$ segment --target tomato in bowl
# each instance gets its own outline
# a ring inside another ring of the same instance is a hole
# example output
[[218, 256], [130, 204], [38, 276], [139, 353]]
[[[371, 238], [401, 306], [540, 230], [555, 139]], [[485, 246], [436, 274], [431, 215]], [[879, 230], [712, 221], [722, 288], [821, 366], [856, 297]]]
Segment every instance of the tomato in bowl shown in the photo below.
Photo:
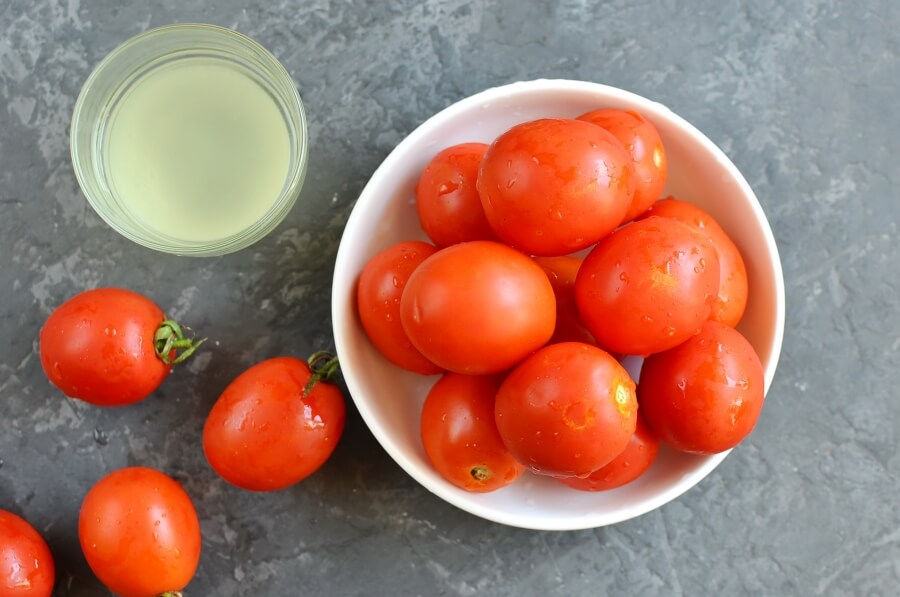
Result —
[[468, 512], [499, 523], [531, 529], [564, 530], [591, 528], [620, 522], [644, 514], [678, 497], [703, 479], [727, 456], [728, 451], [710, 455], [687, 454], [662, 445], [655, 463], [640, 478], [622, 487], [602, 492], [577, 492], [548, 476], [524, 474], [502, 489], [489, 493], [471, 493], [445, 480], [430, 463], [420, 438], [420, 418], [424, 399], [439, 377], [425, 376], [398, 368], [379, 354], [367, 337], [358, 316], [356, 300], [357, 280], [368, 261], [382, 250], [403, 241], [428, 241], [418, 219], [415, 201], [417, 181], [431, 158], [443, 149], [462, 143], [488, 143], [518, 124], [544, 118], [572, 118], [599, 109], [614, 108], [635, 111], [655, 126], [666, 149], [668, 177], [662, 194], [688, 198], [718, 222], [744, 256], [749, 292], [745, 313], [737, 327], [759, 356], [767, 392], [777, 365], [784, 329], [784, 287], [781, 265], [771, 229], [752, 189], [728, 157], [696, 128], [664, 106], [627, 91], [595, 83], [563, 80], [538, 80], [497, 87], [459, 101], [429, 119], [402, 141], [378, 168], [359, 197], [344, 232], [338, 252], [333, 283], [332, 308], [336, 345], [347, 387], [361, 415], [384, 449], [414, 478], [435, 495]]

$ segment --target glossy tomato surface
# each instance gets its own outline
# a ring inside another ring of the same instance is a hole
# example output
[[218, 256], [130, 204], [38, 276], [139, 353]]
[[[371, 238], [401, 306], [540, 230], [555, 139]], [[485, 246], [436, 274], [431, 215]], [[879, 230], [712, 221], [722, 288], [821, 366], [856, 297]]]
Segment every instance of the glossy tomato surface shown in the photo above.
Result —
[[673, 349], [648, 357], [642, 365], [638, 395], [641, 412], [656, 436], [677, 449], [687, 452], [710, 454], [725, 451], [735, 446], [753, 430], [760, 414], [764, 399], [764, 381], [761, 363], [749, 342], [737, 331], [718, 322], [708, 321], [700, 333]]
[[393, 363], [405, 369], [426, 375], [438, 374], [442, 369], [421, 354], [412, 344], [403, 329], [400, 317], [400, 305], [403, 289], [415, 269], [427, 258], [437, 252], [437, 248], [427, 243], [415, 241], [397, 243], [375, 255], [366, 265], [361, 274], [357, 287], [357, 305], [362, 325], [370, 340], [380, 353]]
[[417, 184], [416, 191], [416, 206], [422, 228], [431, 240], [439, 247], [446, 247], [456, 243], [477, 240], [496, 240], [496, 235], [486, 219], [476, 186], [477, 177], [482, 158], [489, 146], [485, 143], [465, 143], [452, 146], [441, 151], [426, 166]]
[[337, 387], [321, 380], [307, 390], [312, 376], [308, 363], [292, 357], [280, 357], [263, 361], [246, 370], [227, 386], [209, 413], [203, 432], [203, 447], [208, 461], [214, 470], [230, 483], [245, 489], [257, 491], [272, 491], [286, 488], [302, 480], [320, 468], [333, 452], [344, 430], [346, 414], [344, 398]]
[[475, 241], [459, 244], [443, 249], [423, 262], [410, 277], [401, 300], [401, 320], [405, 331], [415, 347], [431, 361], [449, 371], [467, 374], [483, 374], [500, 372], [513, 366], [526, 356], [547, 342], [553, 333], [556, 314], [555, 298], [552, 287], [544, 272], [534, 261], [510, 247], [492, 241]]
[[563, 483], [574, 489], [585, 491], [603, 491], [617, 488], [627, 484], [637, 479], [647, 471], [655, 460], [659, 450], [659, 441], [650, 430], [639, 411], [636, 429], [624, 450], [609, 463], [584, 478], [573, 477], [558, 479]]
[[517, 125], [497, 138], [487, 151], [481, 165], [477, 186], [488, 222], [501, 239], [532, 255], [559, 257], [593, 245], [620, 224], [633, 198], [635, 181], [632, 158], [618, 140], [604, 129], [583, 121], [562, 119], [543, 119]]
[[200, 526], [196, 512], [190, 498], [179, 483], [159, 471], [141, 466], [117, 470], [101, 479], [88, 493], [83, 502], [79, 518], [79, 539], [87, 562], [100, 581], [115, 593], [124, 597], [149, 597], [182, 590], [191, 580], [198, 565], [201, 548]]
[[693, 227], [672, 219], [654, 217], [633, 223], [618, 230], [599, 243], [583, 262], [576, 279], [575, 296], [580, 315], [600, 346], [620, 354], [645, 355], [669, 349], [697, 333], [709, 317], [719, 284], [718, 255], [708, 238]]
[[8, 511], [0, 510], [0, 597], [50, 597], [53, 591], [55, 580], [55, 569], [53, 557], [43, 537], [24, 519]]
[[423, 406], [421, 418], [421, 438], [429, 460], [442, 476], [455, 485], [469, 491], [482, 493], [496, 490], [513, 482], [524, 469], [511, 455], [501, 440], [494, 418], [495, 397], [502, 378], [498, 376], [470, 376], [448, 372], [431, 389]]
[[716, 299], [711, 310], [710, 318], [734, 328], [743, 316], [748, 298], [748, 278], [745, 263], [737, 247], [717, 222], [707, 213], [699, 207], [687, 202], [670, 197], [653, 205], [644, 215], [646, 217], [655, 216], [672, 218], [694, 226], [709, 237], [716, 249], [719, 259], [720, 268], [719, 285]]
[[171, 366], [164, 363], [155, 352], [154, 335], [165, 318], [162, 310], [146, 297], [128, 290], [115, 288], [103, 288], [84, 292], [73, 297], [58, 307], [47, 320], [40, 333], [40, 355], [43, 368], [50, 381], [68, 396], [102, 406], [120, 406], [136, 402], [146, 397], [158, 387], [169, 373]]
[[633, 159], [636, 184], [634, 195], [622, 222], [630, 221], [648, 209], [661, 196], [667, 179], [668, 169], [666, 154], [662, 141], [656, 128], [640, 114], [632, 110], [600, 109], [581, 115], [578, 119], [597, 125], [608, 131], [622, 143]]
[[593, 336], [583, 323], [578, 312], [574, 292], [575, 282], [582, 260], [571, 256], [539, 257], [534, 260], [546, 273], [555, 293], [557, 314], [554, 332], [549, 343], [572, 342], [583, 342], [589, 344], [596, 344]]
[[575, 342], [549, 345], [532, 355], [515, 368], [504, 380], [497, 395], [495, 410], [497, 426], [504, 443], [516, 459], [537, 473], [562, 477], [587, 475], [610, 462], [624, 450], [635, 430], [637, 411], [634, 383], [628, 374], [612, 356], [595, 346]]

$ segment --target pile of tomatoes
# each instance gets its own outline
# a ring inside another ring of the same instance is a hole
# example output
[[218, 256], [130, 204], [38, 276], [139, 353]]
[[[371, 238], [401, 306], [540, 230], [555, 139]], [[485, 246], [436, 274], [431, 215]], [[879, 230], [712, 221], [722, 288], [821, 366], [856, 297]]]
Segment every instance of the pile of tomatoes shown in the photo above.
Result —
[[[328, 382], [338, 369], [337, 359], [325, 352], [313, 354], [306, 362], [292, 357], [273, 358], [257, 364], [240, 374], [223, 392], [208, 415], [202, 434], [203, 450], [211, 467], [227, 481], [244, 489], [264, 492], [286, 488], [309, 476], [329, 458], [343, 433], [346, 407], [340, 390]], [[40, 333], [40, 359], [48, 379], [67, 395], [101, 407], [121, 407], [145, 399], [163, 382], [173, 366], [186, 360], [204, 341], [185, 336], [184, 328], [166, 316], [151, 300], [130, 290], [103, 288], [80, 293], [59, 306], [50, 316]], [[192, 500], [180, 484], [161, 471], [139, 466], [115, 470], [97, 482], [84, 496], [78, 523], [79, 538], [85, 558], [97, 577], [113, 592], [124, 597], [176, 596], [192, 580], [199, 562], [201, 546], [200, 524]], [[0, 509], [0, 596], [50, 597], [55, 581], [53, 557], [42, 537], [24, 519]]]
[[[372, 344], [395, 365], [423, 375], [441, 375], [425, 398], [421, 415], [421, 440], [432, 465], [448, 481], [471, 492], [493, 491], [511, 483], [524, 471], [550, 476], [573, 488], [589, 491], [613, 489], [637, 479], [651, 466], [662, 440], [679, 451], [709, 454], [731, 449], [753, 430], [763, 404], [764, 383], [761, 364], [751, 345], [735, 328], [743, 314], [748, 297], [747, 272], [740, 252], [712, 217], [694, 204], [672, 197], [661, 200], [668, 169], [665, 149], [656, 128], [639, 113], [605, 108], [571, 119], [541, 119], [516, 125], [489, 144], [465, 143], [442, 150], [426, 165], [415, 191], [420, 224], [431, 242], [403, 241], [373, 256], [360, 275], [356, 297], [361, 322]], [[626, 354], [644, 357], [638, 385], [619, 362]]]

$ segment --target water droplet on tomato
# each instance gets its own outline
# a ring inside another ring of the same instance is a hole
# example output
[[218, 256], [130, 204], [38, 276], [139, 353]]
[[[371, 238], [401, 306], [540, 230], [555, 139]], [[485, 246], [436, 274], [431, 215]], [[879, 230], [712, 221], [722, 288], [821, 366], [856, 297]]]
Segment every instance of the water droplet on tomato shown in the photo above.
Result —
[[644, 315], [642, 318], [642, 321], [649, 324], [653, 322], [653, 318], [652, 317], [648, 315]]
[[622, 272], [621, 274], [620, 272], [619, 279], [622, 281], [627, 283], [629, 278], [625, 272]]
[[392, 283], [395, 288], [400, 288], [402, 287], [402, 283], [400, 279], [398, 277], [394, 276], [392, 279]]
[[674, 336], [676, 332], [675, 328], [671, 326], [667, 326], [666, 328], [666, 332], [669, 337], [670, 337]]
[[516, 183], [518, 178], [514, 177], [507, 181], [506, 186], [507, 189], [511, 189]]
[[393, 321], [393, 316], [390, 312], [385, 315], [386, 321], [390, 322]]

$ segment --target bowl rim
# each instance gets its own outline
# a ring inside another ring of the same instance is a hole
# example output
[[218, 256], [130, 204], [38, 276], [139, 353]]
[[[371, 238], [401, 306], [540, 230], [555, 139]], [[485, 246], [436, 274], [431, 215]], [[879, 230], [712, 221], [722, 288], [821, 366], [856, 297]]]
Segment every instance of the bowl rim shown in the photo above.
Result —
[[[589, 92], [638, 106], [642, 110], [670, 121], [704, 148], [725, 168], [749, 203], [762, 228], [764, 240], [773, 271], [775, 299], [775, 331], [770, 346], [770, 359], [764, 371], [764, 392], [768, 395], [781, 353], [785, 323], [785, 292], [781, 260], [770, 224], [755, 193], [737, 167], [718, 146], [696, 127], [664, 105], [629, 91], [600, 83], [563, 79], [534, 79], [492, 87], [451, 104], [422, 122], [399, 143], [378, 166], [360, 193], [344, 228], [336, 257], [332, 289], [332, 318], [337, 356], [343, 361], [345, 353], [343, 338], [350, 332], [350, 323], [343, 315], [345, 296], [340, 288], [344, 279], [338, 272], [346, 271], [349, 251], [345, 238], [363, 216], [359, 206], [365, 199], [370, 188], [380, 186], [381, 179], [386, 178], [407, 147], [416, 143], [433, 128], [477, 106], [502, 100], [526, 92], [552, 89], [562, 92]], [[343, 370], [343, 378], [353, 401], [367, 426], [379, 443], [401, 468], [425, 488], [445, 501], [469, 513], [497, 523], [531, 530], [578, 530], [601, 527], [622, 522], [650, 512], [675, 499], [699, 483], [727, 457], [731, 450], [707, 457], [703, 464], [665, 489], [629, 507], [622, 508], [612, 513], [602, 512], [566, 518], [548, 518], [486, 509], [479, 503], [464, 498], [469, 495], [448, 484], [436, 483], [417, 474], [418, 464], [414, 463], [375, 420], [375, 413], [366, 400], [356, 398], [365, 394], [353, 373]]]

